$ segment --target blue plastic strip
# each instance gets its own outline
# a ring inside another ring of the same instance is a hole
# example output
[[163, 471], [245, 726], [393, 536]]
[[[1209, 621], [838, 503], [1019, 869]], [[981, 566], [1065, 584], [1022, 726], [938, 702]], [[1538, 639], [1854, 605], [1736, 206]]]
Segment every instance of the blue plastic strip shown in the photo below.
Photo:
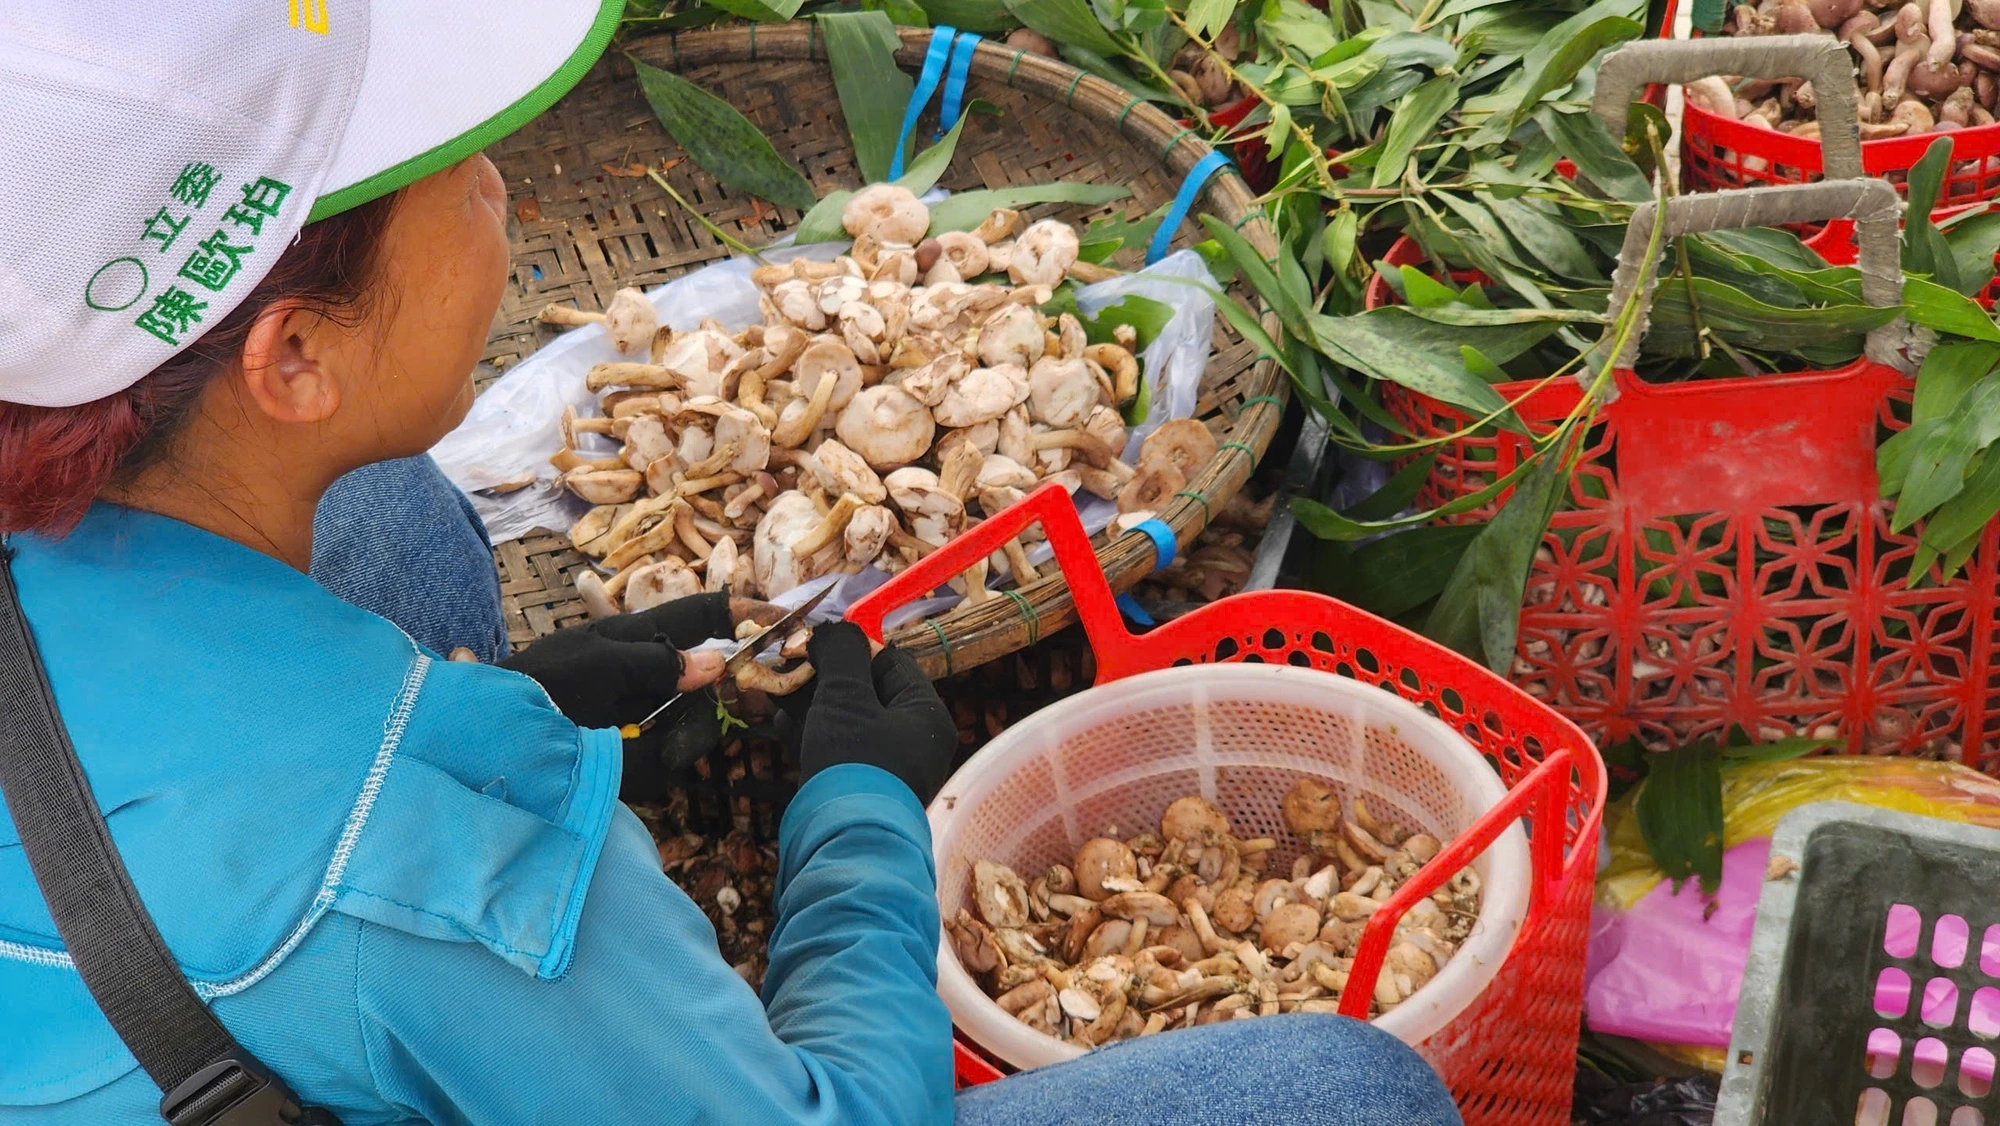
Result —
[[1191, 168], [1182, 182], [1174, 200], [1160, 224], [1147, 250], [1146, 261], [1149, 265], [1158, 261], [1166, 255], [1171, 246], [1172, 239], [1194, 204], [1202, 187], [1215, 171], [1229, 163], [1229, 158], [1218, 150], [1204, 157]]
[[1158, 519], [1150, 519], [1134, 526], [1132, 530], [1142, 532], [1152, 539], [1156, 547], [1156, 558], [1155, 572], [1161, 571], [1172, 565], [1177, 551], [1177, 543], [1175, 535], [1170, 526]]
[[943, 88], [940, 120], [939, 137], [956, 125], [962, 112], [964, 89], [973, 57], [981, 37], [972, 32], [961, 32], [953, 48]]
[[892, 159], [889, 176], [891, 180], [900, 178], [904, 174], [905, 155], [911, 135], [922, 112], [936, 92], [953, 42], [958, 33], [950, 26], [940, 26], [933, 29], [933, 34], [920, 75], [908, 103]]
[[1130, 592], [1118, 595], [1115, 600], [1125, 617], [1144, 627], [1155, 627], [1157, 623]]

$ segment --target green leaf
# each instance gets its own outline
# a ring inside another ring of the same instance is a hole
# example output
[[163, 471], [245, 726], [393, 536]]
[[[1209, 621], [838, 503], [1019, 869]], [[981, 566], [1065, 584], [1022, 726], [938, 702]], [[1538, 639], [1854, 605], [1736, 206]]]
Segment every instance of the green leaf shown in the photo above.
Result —
[[892, 23], [882, 12], [828, 12], [818, 17], [843, 116], [854, 144], [856, 161], [865, 183], [875, 183], [888, 179], [906, 106], [913, 90], [913, 80], [894, 64], [894, 56], [900, 41]]
[[1519, 618], [1534, 553], [1541, 544], [1553, 513], [1565, 495], [1568, 475], [1565, 457], [1552, 450], [1535, 459], [1504, 507], [1467, 548], [1427, 620], [1424, 632], [1439, 642], [1468, 655], [1483, 658], [1488, 667], [1506, 676], [1515, 656]]
[[1721, 883], [1724, 830], [1721, 778], [1721, 751], [1711, 739], [1650, 756], [1650, 772], [1636, 800], [1634, 812], [1642, 837], [1657, 866], [1677, 884], [1690, 876], [1698, 876], [1703, 893], [1711, 896]]
[[1413, 266], [1403, 265], [1397, 269], [1403, 284], [1403, 293], [1407, 304], [1417, 308], [1432, 308], [1458, 303], [1457, 291], [1432, 279], [1429, 274]]
[[1053, 183], [1020, 186], [958, 193], [932, 207], [929, 234], [936, 235], [949, 231], [974, 229], [997, 208], [1019, 208], [1042, 203], [1065, 203], [1095, 206], [1111, 203], [1130, 196], [1130, 189], [1123, 186], [1058, 181]]
[[1949, 341], [1936, 346], [1926, 355], [1915, 379], [1911, 424], [1948, 417], [1957, 410], [1967, 391], [2000, 366], [2000, 344], [1981, 341]]
[[1434, 450], [1412, 460], [1394, 474], [1376, 491], [1343, 511], [1341, 515], [1356, 521], [1376, 521], [1390, 519], [1405, 511], [1415, 500], [1428, 479], [1439, 454]]
[[1419, 143], [1431, 138], [1441, 117], [1455, 103], [1460, 79], [1454, 74], [1441, 74], [1426, 81], [1404, 97], [1392, 116], [1372, 181], [1375, 188], [1393, 184], [1401, 179], [1412, 152]]
[[1358, 212], [1350, 208], [1343, 208], [1329, 217], [1321, 237], [1323, 257], [1328, 271], [1337, 275], [1345, 272], [1353, 261], [1357, 238], [1359, 221]]
[[[1910, 580], [1912, 586], [1926, 575], [1933, 557], [1954, 554], [1953, 549], [1970, 541], [1975, 545], [1988, 525], [2000, 512], [2000, 456], [1989, 448], [1979, 454], [1974, 465], [1965, 477], [1962, 490], [1939, 507], [1926, 523], [1921, 540], [1920, 551], [1911, 569]], [[1964, 561], [1961, 555], [1957, 562], [1947, 566], [1944, 578], [1950, 578]]]
[[1391, 306], [1347, 317], [1311, 316], [1312, 337], [1326, 354], [1369, 376], [1401, 385], [1480, 416], [1501, 412], [1502, 420], [1512, 420], [1504, 399], [1482, 378], [1466, 370], [1459, 348], [1471, 345], [1496, 363], [1505, 363], [1555, 332], [1561, 325], [1549, 322], [1483, 327], [1450, 326], [1428, 321], [1405, 307]]
[[1949, 424], [1943, 418], [1932, 418], [1918, 421], [1882, 441], [1877, 449], [1878, 477], [1881, 496], [1894, 497], [1901, 491], [1918, 447]]
[[1637, 167], [1596, 118], [1588, 113], [1566, 114], [1545, 106], [1533, 116], [1556, 143], [1557, 151], [1575, 163], [1583, 176], [1613, 198], [1630, 202], [1642, 202], [1652, 197], [1651, 187]]
[[1978, 293], [1992, 280], [1995, 270], [1995, 255], [2000, 252], [2000, 210], [1987, 210], [1962, 214], [1942, 225], [1944, 236], [1953, 254], [1958, 272], [1960, 292], [1970, 295]]
[[756, 126], [726, 102], [669, 71], [632, 59], [641, 88], [660, 122], [698, 165], [727, 186], [800, 211], [814, 207], [815, 197], [811, 184], [778, 154], [771, 142]]
[[1500, 383], [1512, 380], [1510, 374], [1472, 346], [1461, 346], [1461, 357], [1469, 371], [1490, 383]]
[[1956, 260], [1942, 234], [1931, 220], [1931, 212], [1936, 205], [1951, 159], [1954, 141], [1948, 136], [1940, 136], [1928, 147], [1923, 158], [1910, 168], [1907, 181], [1909, 206], [1906, 211], [1902, 244], [1902, 265], [1905, 272], [1928, 275], [1938, 284], [1956, 290], [1960, 289]]
[[[1452, 525], [1419, 525], [1348, 549], [1336, 564], [1329, 559], [1316, 568], [1316, 588], [1381, 617], [1398, 617], [1440, 596], [1463, 554], [1485, 529], [1483, 524]], [[1341, 548], [1339, 541], [1322, 541], [1321, 548]]]
[[1215, 216], [1205, 214], [1199, 217], [1211, 234], [1229, 253], [1244, 278], [1279, 317], [1281, 324], [1295, 337], [1308, 339], [1312, 335], [1305, 322], [1305, 309], [1293, 302], [1290, 292], [1281, 282], [1274, 268], [1248, 240], [1226, 222]]
[[1903, 297], [1910, 322], [1940, 332], [1982, 340], [2000, 342], [2000, 327], [1996, 327], [1990, 315], [1971, 299], [1949, 288], [1920, 278], [1905, 277]]
[[1960, 492], [1973, 455], [2000, 437], [2000, 375], [1990, 375], [1965, 394], [1964, 406], [1941, 426], [1916, 442], [1891, 520], [1892, 533], [1903, 530]]
[[994, 35], [1011, 30], [1018, 24], [1000, 0], [915, 0], [929, 16], [929, 23], [934, 26], [948, 26], [985, 35]]
[[1322, 539], [1348, 541], [1368, 539], [1380, 534], [1420, 525], [1474, 510], [1490, 502], [1531, 471], [1538, 462], [1532, 460], [1516, 467], [1492, 483], [1472, 493], [1463, 495], [1427, 511], [1381, 520], [1355, 520], [1309, 498], [1296, 498], [1291, 506], [1296, 519], [1314, 536]]
[[926, 28], [930, 26], [930, 18], [927, 12], [913, 0], [862, 0], [862, 6], [864, 10], [884, 12], [897, 26]]
[[711, 6], [741, 17], [761, 22], [780, 22], [790, 19], [802, 5], [803, 0], [778, 0], [774, 3], [768, 4], [755, 0], [706, 0]]
[[1170, 204], [1163, 204], [1159, 208], [1135, 222], [1121, 212], [1092, 221], [1080, 236], [1079, 259], [1093, 263], [1102, 263], [1124, 249], [1144, 247], [1154, 235]]
[[1788, 761], [1839, 745], [1837, 740], [1816, 739], [1808, 737], [1789, 737], [1765, 743], [1750, 743], [1738, 740], [1744, 735], [1740, 728], [1734, 729], [1731, 744], [1721, 748], [1722, 757], [1730, 764], [1743, 765]]
[[1530, 77], [1508, 120], [1510, 129], [1524, 123], [1545, 95], [1569, 85], [1601, 50], [1644, 34], [1644, 25], [1624, 15], [1632, 7], [1627, 0], [1603, 0], [1550, 28], [1522, 61], [1522, 71]]
[[1122, 54], [1120, 47], [1084, 0], [1006, 0], [1006, 8], [1020, 22], [1060, 43], [1072, 44], [1107, 57]]
[[1188, 6], [1186, 20], [1190, 28], [1203, 39], [1212, 39], [1228, 25], [1235, 9], [1235, 0], [1194, 0]]
[[1546, 214], [1539, 203], [1515, 199], [1502, 199], [1480, 191], [1474, 198], [1484, 203], [1524, 250], [1556, 274], [1574, 281], [1589, 283], [1603, 283], [1606, 277], [1583, 244], [1565, 224]]

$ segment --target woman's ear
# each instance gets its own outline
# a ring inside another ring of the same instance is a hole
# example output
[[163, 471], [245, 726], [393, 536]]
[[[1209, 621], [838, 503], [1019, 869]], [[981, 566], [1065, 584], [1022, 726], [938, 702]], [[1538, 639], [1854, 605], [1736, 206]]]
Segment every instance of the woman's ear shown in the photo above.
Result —
[[332, 326], [314, 311], [290, 302], [274, 302], [258, 314], [245, 341], [241, 356], [241, 379], [248, 396], [267, 417], [278, 423], [319, 423], [328, 420], [340, 409], [341, 393], [338, 380], [329, 363], [333, 349], [326, 330]]

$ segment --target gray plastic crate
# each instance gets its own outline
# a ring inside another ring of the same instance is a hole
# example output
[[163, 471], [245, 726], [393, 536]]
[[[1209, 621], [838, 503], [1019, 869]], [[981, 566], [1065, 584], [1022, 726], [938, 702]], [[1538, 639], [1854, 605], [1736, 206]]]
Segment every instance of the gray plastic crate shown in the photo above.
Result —
[[2000, 1126], [2000, 1099], [1994, 1095], [1995, 1037], [2000, 1035], [2000, 831], [1840, 802], [1802, 806], [1782, 820], [1772, 842], [1773, 873], [1791, 861], [1798, 869], [1767, 881], [1762, 892], [1714, 1126]]

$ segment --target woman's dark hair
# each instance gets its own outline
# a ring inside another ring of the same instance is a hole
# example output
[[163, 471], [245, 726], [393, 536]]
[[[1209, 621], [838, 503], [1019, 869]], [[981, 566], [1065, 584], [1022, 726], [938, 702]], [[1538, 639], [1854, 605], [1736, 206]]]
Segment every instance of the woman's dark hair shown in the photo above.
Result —
[[306, 226], [250, 295], [207, 333], [127, 389], [78, 406], [50, 408], [0, 402], [0, 533], [33, 532], [61, 537], [76, 526], [95, 497], [111, 485], [127, 481], [166, 455], [175, 437], [193, 416], [209, 383], [236, 362], [258, 314], [276, 301], [300, 302], [342, 322], [357, 323], [366, 315], [382, 242], [397, 197], [394, 193]]

